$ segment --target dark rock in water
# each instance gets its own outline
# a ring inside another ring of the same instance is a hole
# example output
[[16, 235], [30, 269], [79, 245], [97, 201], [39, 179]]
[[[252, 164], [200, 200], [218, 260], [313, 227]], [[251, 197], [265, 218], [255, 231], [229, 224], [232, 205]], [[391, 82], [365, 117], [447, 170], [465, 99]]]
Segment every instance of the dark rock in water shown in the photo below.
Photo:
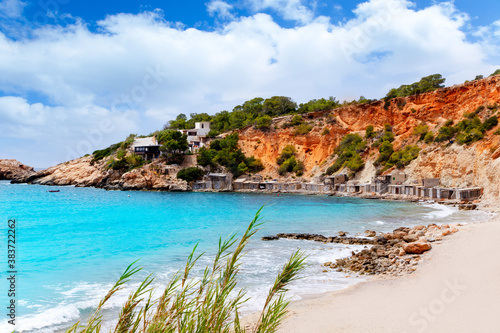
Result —
[[374, 237], [376, 236], [376, 232], [371, 230], [365, 230], [365, 235], [368, 237]]
[[365, 238], [347, 237], [338, 237], [334, 236], [330, 237], [326, 237], [322, 235], [316, 234], [294, 233], [279, 233], [275, 236], [266, 236], [261, 239], [266, 241], [275, 240], [280, 238], [315, 241], [325, 243], [335, 243], [355, 245], [359, 245], [374, 244], [375, 242], [374, 240]]
[[473, 204], [461, 204], [457, 207], [459, 207], [459, 210], [475, 210], [477, 207], [477, 205]]
[[342, 231], [339, 231], [338, 234], [338, 236], [343, 237], [347, 236], [346, 235], [346, 232]]
[[385, 244], [389, 241], [388, 240], [387, 238], [382, 236], [379, 236], [375, 238], [375, 242], [378, 244]]

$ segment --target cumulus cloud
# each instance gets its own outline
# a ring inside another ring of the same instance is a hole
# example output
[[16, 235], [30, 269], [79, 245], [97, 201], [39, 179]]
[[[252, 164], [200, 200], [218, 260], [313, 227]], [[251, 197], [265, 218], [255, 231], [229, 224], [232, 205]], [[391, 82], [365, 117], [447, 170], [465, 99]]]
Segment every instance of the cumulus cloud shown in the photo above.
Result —
[[310, 22], [314, 19], [314, 10], [303, 4], [303, 0], [247, 0], [249, 5], [254, 11], [258, 12], [267, 9], [271, 9], [276, 12], [280, 14], [284, 19], [288, 20], [292, 20], [298, 22], [302, 24], [306, 24]]
[[[79, 157], [100, 148], [111, 140], [118, 142], [130, 133], [138, 132], [139, 128], [137, 124], [138, 114], [131, 110], [120, 112], [112, 112], [108, 109], [92, 105], [88, 105], [70, 108], [61, 106], [52, 107], [37, 103], [30, 104], [25, 98], [11, 96], [0, 97], [0, 137], [2, 141], [7, 140], [12, 142], [12, 150], [17, 152], [33, 165], [46, 167], [67, 160]], [[12, 151], [2, 151], [3, 155]], [[0, 156], [0, 158], [9, 158], [9, 156]]]
[[0, 2], [0, 17], [15, 18], [17, 18], [21, 16], [25, 6], [26, 6], [26, 3], [18, 0], [4, 0]]
[[207, 9], [208, 13], [212, 16], [217, 16], [223, 19], [233, 19], [234, 15], [230, 12], [233, 8], [234, 7], [226, 2], [219, 0], [213, 0], [207, 4]]
[[[24, 142], [11, 150], [2, 151], [2, 157], [17, 157], [25, 163], [37, 165], [33, 151], [40, 151], [40, 141], [50, 148], [50, 159], [61, 161], [67, 159], [69, 150], [88, 153], [125, 138], [131, 132], [146, 134], [158, 128], [181, 112], [186, 114], [227, 110], [253, 97], [290, 96], [300, 103], [315, 98], [334, 96], [340, 99], [357, 98], [361, 95], [371, 98], [380, 98], [392, 87], [415, 81], [426, 75], [440, 73], [448, 78], [447, 84], [462, 82], [479, 74], [489, 74], [500, 62], [483, 43], [469, 41], [461, 29], [468, 18], [450, 5], [434, 5], [418, 11], [406, 0], [372, 0], [357, 6], [354, 19], [335, 25], [312, 16], [312, 11], [304, 9], [305, 17], [298, 22], [309, 22], [292, 28], [280, 27], [270, 15], [258, 13], [248, 17], [235, 18], [216, 31], [182, 28], [168, 22], [157, 12], [112, 15], [98, 23], [98, 32], [90, 31], [83, 22], [64, 26], [44, 26], [32, 32], [33, 38], [12, 40], [0, 32], [0, 93], [0, 115], [2, 127], [2, 141], [29, 137], [33, 142]], [[108, 134], [101, 131], [100, 141], [86, 138], [100, 128], [101, 119], [112, 119], [116, 129]], [[302, 8], [301, 1], [258, 0], [253, 2], [258, 5]], [[38, 101], [28, 96], [41, 96]], [[15, 156], [4, 156], [15, 151]]]

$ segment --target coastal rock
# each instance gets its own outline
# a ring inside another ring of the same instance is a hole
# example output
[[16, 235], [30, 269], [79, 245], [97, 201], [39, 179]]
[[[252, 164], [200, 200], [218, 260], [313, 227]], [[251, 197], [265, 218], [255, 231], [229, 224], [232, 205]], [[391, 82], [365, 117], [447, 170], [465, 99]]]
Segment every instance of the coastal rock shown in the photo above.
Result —
[[458, 206], [459, 210], [473, 210], [477, 209], [477, 205], [475, 204], [461, 204]]
[[34, 167], [27, 166], [14, 159], [0, 159], [0, 180], [11, 180], [15, 182], [21, 182], [29, 177], [35, 173]]
[[108, 161], [104, 160], [94, 163], [93, 164], [91, 155], [77, 159], [72, 160], [32, 174], [24, 180], [25, 182], [43, 185], [72, 185], [80, 187], [87, 187], [91, 186], [111, 190], [146, 190], [169, 191], [186, 191], [190, 189], [187, 183], [183, 180], [178, 179], [173, 175], [167, 175], [156, 171], [161, 169], [161, 165], [155, 164], [148, 164], [125, 173], [117, 170], [108, 169], [105, 167]]
[[[397, 276], [403, 274], [409, 274], [415, 271], [423, 253], [430, 250], [431, 246], [426, 240], [408, 243], [404, 240], [394, 237], [398, 233], [405, 233], [409, 230], [411, 236], [408, 240], [413, 239], [419, 236], [414, 232], [431, 235], [441, 235], [441, 230], [452, 230], [446, 226], [439, 226], [435, 224], [430, 224], [432, 225], [419, 227], [415, 229], [398, 228], [392, 233], [386, 233], [383, 237], [379, 236], [375, 238], [373, 246], [370, 249], [366, 248], [358, 252], [353, 252], [350, 257], [338, 259], [334, 263], [328, 262], [323, 265], [329, 267], [339, 272], [356, 272], [360, 275], [386, 275]], [[381, 239], [385, 241], [376, 241]]]
[[322, 235], [315, 234], [299, 233], [279, 233], [275, 236], [265, 236], [266, 239], [262, 238], [262, 239], [267, 241], [281, 239], [279, 238], [287, 239], [306, 240], [319, 242], [326, 243], [336, 243], [354, 245], [360, 245], [375, 244], [375, 240], [365, 238], [349, 237], [326, 237]]
[[418, 241], [419, 237], [418, 235], [414, 234], [409, 234], [403, 237], [403, 239], [404, 241], [409, 243]]
[[276, 236], [265, 236], [261, 238], [263, 239], [261, 240], [266, 241], [277, 240], [280, 238]]
[[368, 237], [374, 237], [376, 236], [376, 232], [371, 230], [365, 230], [365, 235]]
[[411, 254], [421, 254], [431, 249], [431, 244], [427, 243], [408, 243], [403, 245], [403, 249], [406, 253]]

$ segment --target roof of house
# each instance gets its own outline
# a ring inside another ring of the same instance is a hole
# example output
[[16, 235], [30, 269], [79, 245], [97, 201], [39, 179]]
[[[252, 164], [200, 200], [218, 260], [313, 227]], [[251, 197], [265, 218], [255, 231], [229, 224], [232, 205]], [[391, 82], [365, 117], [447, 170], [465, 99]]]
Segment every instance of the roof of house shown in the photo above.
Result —
[[153, 135], [152, 137], [140, 138], [135, 138], [134, 141], [131, 146], [132, 148], [146, 146], [154, 146], [158, 145], [155, 137]]

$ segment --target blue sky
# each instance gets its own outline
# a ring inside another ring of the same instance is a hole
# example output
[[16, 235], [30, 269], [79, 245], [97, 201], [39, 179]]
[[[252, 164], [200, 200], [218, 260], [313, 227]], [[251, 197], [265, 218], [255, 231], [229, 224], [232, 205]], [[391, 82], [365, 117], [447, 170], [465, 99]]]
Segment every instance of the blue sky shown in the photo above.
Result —
[[479, 74], [487, 76], [500, 66], [500, 1], [432, 1], [382, 0], [348, 1], [265, 0], [149, 1], [42, 0], [38, 1], [0, 0], [0, 158], [15, 158], [34, 167], [46, 167], [93, 151], [122, 140], [130, 133], [148, 134], [179, 114], [226, 111], [252, 97], [289, 96], [299, 103], [315, 98], [334, 96], [341, 100], [357, 98], [361, 95], [371, 98], [382, 98], [390, 88], [415, 81], [424, 76], [439, 73], [446, 77], [448, 85], [460, 83]]

